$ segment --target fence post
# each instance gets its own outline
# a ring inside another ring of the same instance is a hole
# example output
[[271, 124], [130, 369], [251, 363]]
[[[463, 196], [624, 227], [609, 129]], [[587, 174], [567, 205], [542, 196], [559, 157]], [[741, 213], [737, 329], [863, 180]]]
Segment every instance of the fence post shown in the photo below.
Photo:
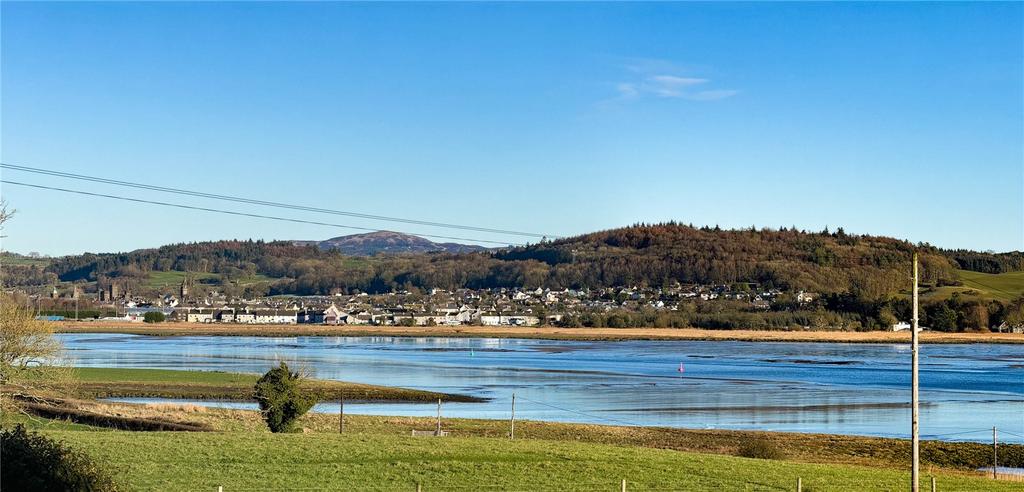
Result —
[[422, 484], [418, 482], [417, 481], [416, 488], [416, 492], [422, 492]]
[[621, 492], [626, 492], [627, 488], [627, 483], [626, 479], [622, 479], [621, 482]]
[[339, 401], [339, 433], [344, 433], [344, 392], [342, 391], [341, 397]]
[[516, 397], [514, 392], [512, 395], [511, 416], [511, 427], [510, 438], [514, 441], [515, 433], [515, 401]]
[[933, 475], [931, 478], [931, 492], [935, 492], [937, 491], [936, 486], [936, 479]]
[[993, 444], [993, 479], [997, 479], [997, 468], [998, 464], [997, 445], [997, 430], [995, 426], [992, 428]]
[[223, 486], [218, 486], [218, 492], [223, 492]]
[[437, 419], [436, 430], [435, 435], [440, 436], [441, 434], [441, 398], [438, 398], [437, 413]]
[[802, 492], [802, 477], [798, 477], [797, 481], [796, 490], [798, 492]]

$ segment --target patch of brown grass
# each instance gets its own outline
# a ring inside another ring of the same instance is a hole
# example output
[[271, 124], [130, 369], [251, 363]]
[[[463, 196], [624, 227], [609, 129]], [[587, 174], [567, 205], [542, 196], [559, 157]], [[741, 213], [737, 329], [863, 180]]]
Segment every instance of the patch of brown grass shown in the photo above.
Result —
[[[708, 330], [693, 328], [584, 328], [461, 326], [457, 327], [341, 326], [315, 325], [251, 325], [188, 323], [166, 323], [150, 325], [125, 322], [83, 322], [67, 321], [60, 324], [58, 331], [72, 333], [125, 333], [161, 336], [207, 335], [212, 336], [364, 336], [529, 338], [567, 340], [681, 340], [803, 342], [878, 343], [909, 343], [910, 332], [785, 331], [781, 330]], [[921, 343], [1024, 343], [1024, 334], [994, 333], [957, 333], [925, 332], [921, 334]]]

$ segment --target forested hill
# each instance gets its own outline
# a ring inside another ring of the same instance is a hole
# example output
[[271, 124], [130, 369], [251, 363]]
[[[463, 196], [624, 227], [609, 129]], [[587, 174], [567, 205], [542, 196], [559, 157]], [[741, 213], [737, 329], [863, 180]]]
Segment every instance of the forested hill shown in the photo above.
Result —
[[[87, 254], [56, 259], [44, 268], [64, 281], [142, 278], [155, 270], [219, 274], [228, 279], [260, 274], [275, 280], [261, 284], [270, 293], [317, 294], [359, 291], [371, 293], [413, 288], [436, 288], [547, 287], [551, 289], [639, 285], [756, 283], [762, 286], [826, 293], [853, 293], [863, 299], [880, 299], [906, 288], [913, 244], [892, 238], [846, 234], [841, 230], [810, 233], [793, 229], [731, 230], [692, 227], [673, 223], [627, 227], [506, 250], [455, 254], [436, 253], [358, 258], [288, 242], [228, 241], [181, 244], [117, 254]], [[923, 282], [938, 285], [955, 282], [957, 267], [991, 273], [1022, 269], [1022, 253], [993, 254], [968, 251], [947, 251], [920, 245]]]

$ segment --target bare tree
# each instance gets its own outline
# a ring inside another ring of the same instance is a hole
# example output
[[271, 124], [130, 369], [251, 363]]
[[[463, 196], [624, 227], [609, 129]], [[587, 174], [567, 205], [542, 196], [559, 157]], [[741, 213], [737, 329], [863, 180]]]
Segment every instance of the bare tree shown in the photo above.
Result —
[[25, 306], [25, 302], [14, 295], [3, 293], [0, 297], [0, 385], [7, 387], [21, 386], [39, 378], [38, 369], [55, 364], [61, 352], [61, 345], [54, 337], [53, 324], [36, 318], [34, 312]]
[[[8, 409], [19, 400], [44, 398], [56, 391], [66, 391], [72, 378], [71, 368], [64, 365], [60, 358], [62, 350], [61, 344], [54, 337], [54, 324], [36, 318], [36, 312], [29, 307], [29, 301], [22, 296], [0, 292], [0, 407]], [[0, 226], [10, 218], [15, 211], [8, 209], [7, 202], [0, 202]]]
[[[2, 225], [6, 222], [16, 213], [16, 209], [8, 209], [8, 202], [0, 197], [0, 230], [2, 230]], [[7, 237], [1, 234], [0, 233], [0, 238]]]

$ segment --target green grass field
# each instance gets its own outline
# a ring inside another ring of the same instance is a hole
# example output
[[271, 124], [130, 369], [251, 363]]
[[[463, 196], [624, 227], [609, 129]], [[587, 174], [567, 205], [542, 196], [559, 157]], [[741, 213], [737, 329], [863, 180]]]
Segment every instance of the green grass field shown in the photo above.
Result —
[[[216, 490], [219, 485], [226, 492], [237, 490], [412, 490], [420, 482], [424, 491], [531, 490], [619, 490], [620, 481], [626, 478], [628, 490], [794, 490], [797, 477], [803, 478], [804, 490], [897, 490], [905, 488], [909, 477], [905, 471], [842, 465], [824, 465], [773, 461], [588, 443], [472, 437], [418, 438], [401, 436], [317, 434], [187, 433], [94, 432], [51, 430], [46, 433], [76, 446], [110, 467], [133, 490]], [[1020, 490], [1020, 483], [994, 481], [979, 477], [942, 473], [938, 477], [939, 490]]]
[[101, 368], [75, 368], [74, 372], [78, 382], [176, 382], [186, 382], [198, 384], [254, 384], [259, 376], [252, 374], [233, 373], [216, 371], [193, 371], [149, 369]]
[[989, 274], [963, 270], [957, 270], [958, 278], [964, 284], [960, 286], [946, 286], [934, 288], [922, 297], [931, 300], [944, 300], [956, 293], [966, 300], [976, 299], [981, 300], [999, 300], [1008, 302], [1024, 295], [1024, 272], [1010, 272], [999, 274]]
[[966, 287], [978, 290], [993, 298], [1008, 301], [1010, 301], [1024, 295], [1024, 271], [1020, 272], [1010, 272], [999, 274], [990, 274], [966, 271], [962, 270], [958, 272], [961, 280]]
[[46, 267], [52, 261], [48, 258], [34, 258], [22, 255], [6, 252], [0, 252], [0, 265], [34, 266]]

